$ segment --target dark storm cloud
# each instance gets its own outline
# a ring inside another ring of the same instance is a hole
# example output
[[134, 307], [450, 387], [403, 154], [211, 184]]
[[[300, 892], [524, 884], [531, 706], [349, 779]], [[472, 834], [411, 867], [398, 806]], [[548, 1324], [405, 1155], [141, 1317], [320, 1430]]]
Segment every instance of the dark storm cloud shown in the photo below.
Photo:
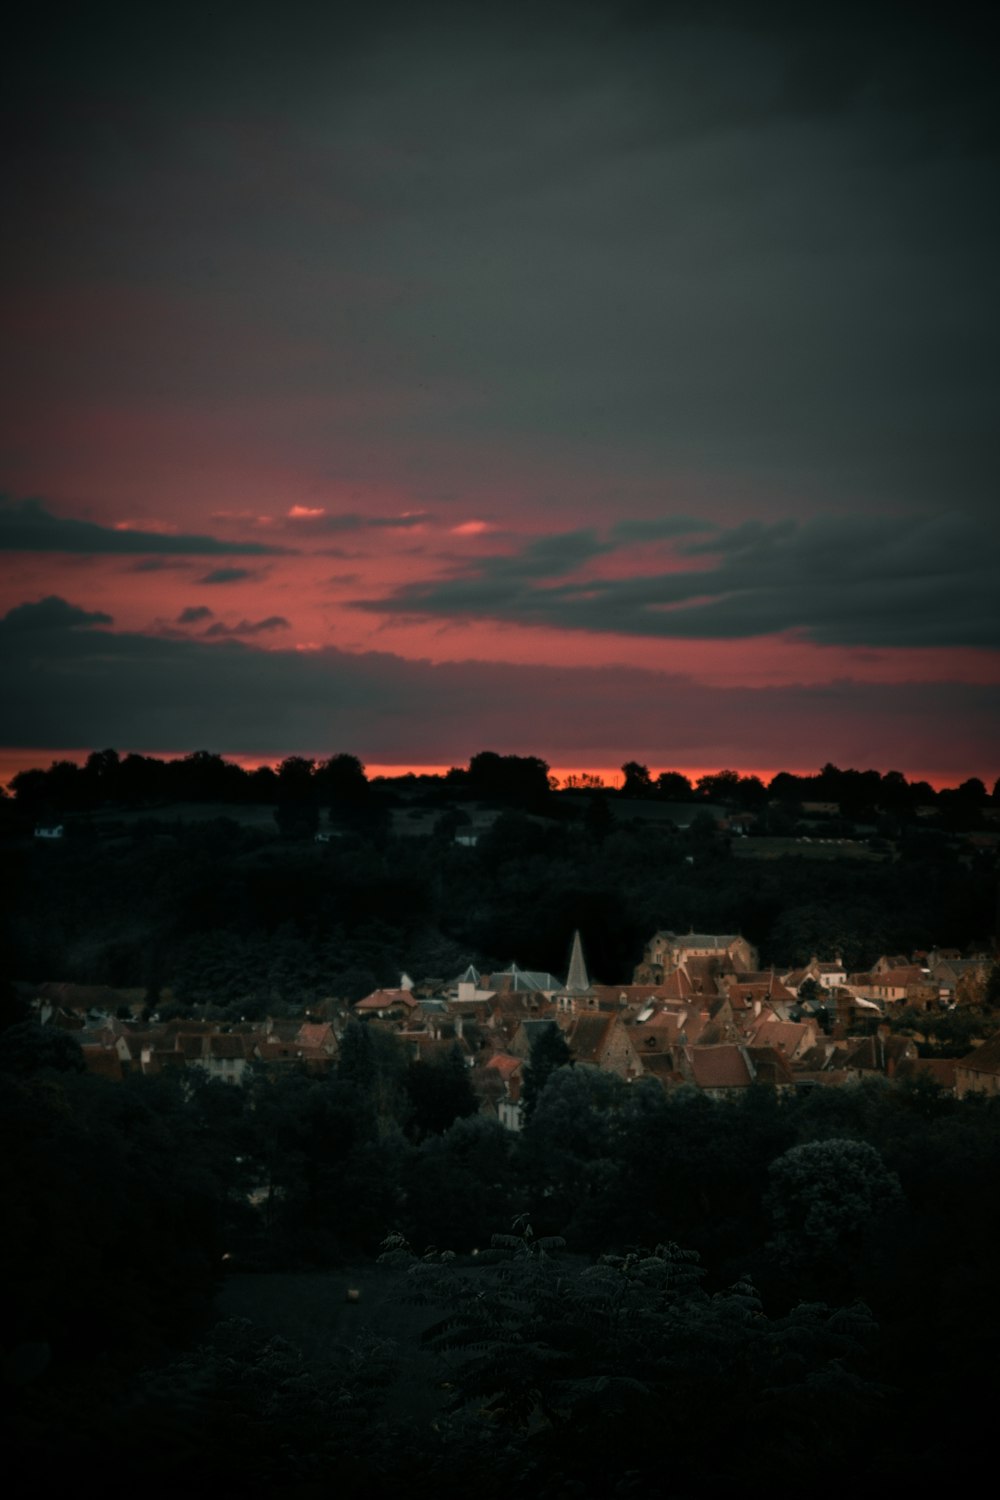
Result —
[[622, 520], [613, 526], [610, 533], [612, 540], [622, 543], [664, 540], [691, 534], [715, 531], [715, 524], [707, 520], [678, 516], [661, 518]]
[[213, 617], [214, 611], [207, 606], [189, 606], [182, 610], [177, 617], [176, 623], [180, 625], [188, 625], [195, 624]]
[[[665, 470], [708, 478], [699, 494], [804, 497], [817, 507], [902, 503], [991, 505], [996, 488], [997, 322], [996, 55], [983, 10], [959, 4], [923, 15], [886, 6], [577, 4], [466, 6], [283, 7], [281, 19], [248, 5], [233, 22], [192, 7], [190, 26], [156, 3], [118, 24], [84, 10], [53, 29], [44, 10], [18, 19], [33, 39], [11, 46], [13, 84], [33, 107], [13, 111], [27, 208], [6, 231], [30, 281], [43, 244], [46, 276], [107, 288], [137, 273], [164, 298], [166, 324], [136, 342], [133, 316], [88, 343], [71, 380], [134, 390], [154, 406], [164, 389], [224, 405], [237, 389], [317, 412], [286, 427], [268, 410], [263, 424], [294, 452], [304, 442], [354, 477], [447, 468], [450, 493], [498, 459], [521, 471], [572, 452], [585, 472], [659, 482]], [[570, 483], [552, 501], [566, 513], [578, 503]], [[226, 319], [207, 341], [204, 325], [223, 303]]]
[[251, 579], [257, 576], [253, 570], [234, 566], [217, 568], [195, 580], [198, 584], [207, 585], [226, 585]]
[[[666, 638], [721, 639], [794, 632], [815, 643], [880, 647], [1000, 647], [999, 580], [995, 532], [957, 513], [950, 516], [909, 518], [829, 517], [769, 524], [746, 522], [702, 541], [677, 541], [678, 564], [675, 570], [610, 579], [590, 572], [565, 582], [565, 576], [614, 548], [591, 532], [555, 534], [530, 542], [517, 553], [466, 561], [441, 578], [401, 585], [383, 598], [356, 601], [353, 608], [410, 617], [492, 619], [518, 624]], [[708, 566], [686, 564], [707, 555], [714, 561]]]
[[242, 620], [233, 626], [220, 621], [216, 622], [203, 632], [204, 638], [251, 637], [272, 632], [276, 630], [290, 628], [290, 622], [282, 616], [274, 615], [256, 621]]
[[138, 529], [118, 529], [83, 520], [55, 516], [37, 499], [13, 500], [5, 497], [0, 503], [0, 551], [59, 552], [86, 554], [121, 554], [150, 553], [202, 555], [225, 554], [275, 555], [287, 553], [289, 549], [250, 542], [233, 542], [206, 535], [152, 532]]
[[[537, 751], [558, 762], [615, 763], [624, 745], [650, 765], [731, 763], [734, 723], [738, 723], [742, 765], [787, 764], [790, 744], [800, 765], [835, 763], [954, 769], [956, 760], [992, 777], [1000, 731], [1000, 701], [993, 689], [953, 683], [867, 684], [845, 681], [814, 687], [720, 689], [701, 686], [682, 676], [630, 668], [517, 667], [499, 663], [463, 661], [434, 665], [382, 653], [267, 651], [232, 640], [212, 645], [186, 639], [70, 628], [28, 631], [17, 628], [24, 605], [0, 622], [0, 697], [5, 704], [4, 731], [9, 745], [61, 747], [91, 743], [177, 751], [212, 742], [232, 753], [260, 753], [348, 744], [366, 760], [398, 761], [402, 749], [414, 763], [464, 759], [486, 745], [504, 752]], [[93, 620], [93, 613], [62, 601], [65, 625]], [[941, 723], [963, 725], [961, 756], [954, 755], [954, 735], [941, 735]]]
[[24, 603], [11, 609], [0, 621], [0, 629], [6, 637], [16, 637], [25, 632], [61, 632], [82, 627], [113, 624], [113, 616], [100, 611], [87, 611], [56, 596], [48, 596], [38, 601]]

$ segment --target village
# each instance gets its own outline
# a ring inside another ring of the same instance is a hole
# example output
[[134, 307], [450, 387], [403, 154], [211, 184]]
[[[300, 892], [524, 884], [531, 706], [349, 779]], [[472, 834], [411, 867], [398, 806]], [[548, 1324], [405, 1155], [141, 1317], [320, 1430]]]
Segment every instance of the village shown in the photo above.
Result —
[[848, 1086], [870, 1077], [930, 1081], [947, 1094], [1000, 1093], [1000, 1037], [971, 1034], [971, 1049], [963, 1056], [938, 1055], [928, 1039], [934, 1020], [955, 1011], [973, 1015], [992, 997], [996, 971], [992, 955], [945, 948], [879, 956], [866, 972], [848, 973], [839, 956], [813, 958], [804, 967], [760, 969], [756, 950], [741, 934], [655, 932], [629, 980], [614, 985], [591, 980], [579, 931], [574, 934], [566, 978], [518, 967], [482, 973], [472, 963], [450, 983], [401, 975], [398, 987], [377, 989], [352, 1005], [331, 998], [294, 1017], [271, 1017], [257, 1021], [217, 1021], [196, 1016], [161, 1019], [142, 991], [57, 983], [32, 986], [31, 1008], [39, 1023], [68, 1032], [79, 1045], [87, 1071], [110, 1080], [197, 1068], [207, 1078], [234, 1085], [245, 1082], [249, 1070], [324, 1074], [334, 1069], [346, 1027], [360, 1023], [391, 1035], [412, 1062], [430, 1062], [460, 1055], [483, 1115], [516, 1132], [524, 1125], [522, 1086], [535, 1042], [555, 1027], [563, 1037], [571, 1064], [614, 1074], [628, 1083], [650, 1077], [668, 1091], [688, 1086], [716, 1099], [734, 1098], [757, 1083], [782, 1092]]

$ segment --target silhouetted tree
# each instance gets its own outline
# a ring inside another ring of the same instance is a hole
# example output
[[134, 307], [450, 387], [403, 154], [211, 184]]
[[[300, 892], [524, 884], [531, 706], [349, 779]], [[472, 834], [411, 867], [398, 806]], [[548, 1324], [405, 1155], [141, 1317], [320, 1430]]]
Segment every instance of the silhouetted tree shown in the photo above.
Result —
[[558, 1025], [554, 1021], [540, 1027], [532, 1041], [528, 1060], [525, 1066], [522, 1094], [522, 1102], [525, 1118], [529, 1119], [534, 1112], [539, 1098], [553, 1073], [562, 1066], [572, 1065], [570, 1049]]
[[470, 761], [466, 783], [471, 794], [484, 800], [509, 804], [527, 811], [540, 811], [548, 802], [550, 790], [549, 767], [546, 762], [536, 757], [504, 756], [485, 750], [473, 756]]
[[440, 1134], [449, 1128], [456, 1119], [475, 1114], [478, 1109], [478, 1101], [469, 1081], [468, 1072], [460, 1049], [456, 1046], [442, 1059], [411, 1061], [402, 1081], [410, 1105], [407, 1122], [408, 1134], [418, 1140], [429, 1134]]
[[696, 784], [698, 793], [707, 800], [727, 801], [735, 798], [740, 780], [738, 772], [727, 769], [712, 773], [708, 773], [700, 777]]
[[663, 771], [656, 777], [656, 787], [659, 794], [668, 800], [681, 801], [692, 799], [694, 793], [693, 788], [689, 779], [681, 773], [674, 771]]
[[653, 791], [653, 785], [648, 767], [635, 761], [628, 761], [621, 767], [624, 779], [620, 794], [625, 797], [646, 797]]

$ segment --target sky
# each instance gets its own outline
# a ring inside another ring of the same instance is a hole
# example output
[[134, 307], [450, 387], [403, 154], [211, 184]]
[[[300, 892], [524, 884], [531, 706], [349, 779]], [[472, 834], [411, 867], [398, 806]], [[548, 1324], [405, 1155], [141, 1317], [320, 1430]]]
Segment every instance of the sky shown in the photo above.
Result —
[[202, 748], [244, 757], [353, 752], [370, 765], [460, 765], [479, 749], [540, 755], [560, 769], [604, 769], [635, 758], [654, 768], [814, 769], [828, 761], [945, 781], [1000, 774], [1000, 556], [996, 25], [972, 8], [726, 4], [367, 5], [360, 13], [292, 1], [278, 5], [54, 6], [15, 22], [2, 62], [6, 221], [0, 249], [0, 760], [106, 746], [167, 754]]

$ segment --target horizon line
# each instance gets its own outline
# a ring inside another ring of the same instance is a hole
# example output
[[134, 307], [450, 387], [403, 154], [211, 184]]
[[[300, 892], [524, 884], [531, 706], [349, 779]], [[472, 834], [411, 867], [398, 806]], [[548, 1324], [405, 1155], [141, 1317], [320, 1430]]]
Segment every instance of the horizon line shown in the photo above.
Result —
[[[25, 770], [35, 769], [47, 771], [54, 762], [70, 761], [82, 766], [95, 748], [21, 748], [0, 747], [0, 785], [8, 789], [14, 776]], [[710, 764], [668, 764], [654, 770], [655, 763], [648, 766], [653, 779], [662, 771], [676, 772], [688, 778], [693, 786], [702, 776], [718, 774], [721, 770], [734, 770], [741, 776], [756, 776], [766, 785], [777, 775], [783, 773], [798, 777], [811, 777], [821, 773], [822, 767], [799, 768], [787, 766], [770, 767]], [[408, 775], [443, 777], [452, 769], [466, 769], [455, 762], [367, 762], [359, 755], [369, 780], [380, 778], [399, 779]], [[622, 766], [587, 766], [577, 763], [549, 766], [549, 773], [563, 783], [569, 777], [598, 776], [607, 790], [620, 790], [624, 780]], [[267, 765], [274, 770], [288, 756], [297, 755], [320, 762], [329, 756], [296, 750], [278, 753], [211, 752], [249, 772]], [[977, 773], [971, 772], [961, 774], [902, 770], [908, 783], [925, 781], [936, 791], [957, 786]], [[118, 750], [121, 756], [136, 754], [163, 761], [183, 760], [195, 750]], [[858, 767], [838, 766], [839, 770], [874, 770], [872, 766]], [[989, 792], [989, 776], [980, 777]], [[521, 754], [517, 752], [494, 752], [500, 754]]]

